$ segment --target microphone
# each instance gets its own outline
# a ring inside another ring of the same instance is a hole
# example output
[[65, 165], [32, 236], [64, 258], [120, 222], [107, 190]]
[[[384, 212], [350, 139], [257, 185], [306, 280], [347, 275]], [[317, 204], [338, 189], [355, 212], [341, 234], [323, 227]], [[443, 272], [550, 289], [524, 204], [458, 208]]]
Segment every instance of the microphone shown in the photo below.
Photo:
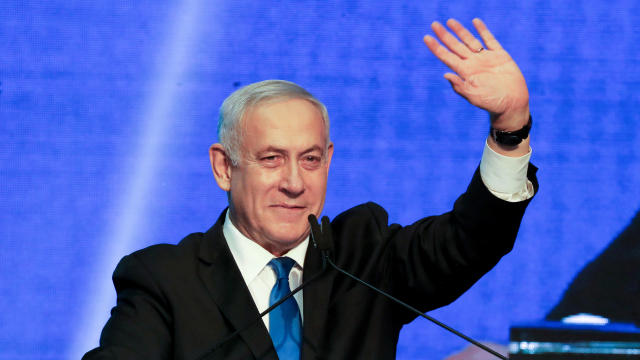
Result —
[[401, 305], [405, 308], [443, 328], [448, 331], [460, 337], [487, 352], [503, 360], [509, 360], [506, 357], [483, 344], [452, 328], [432, 317], [423, 313], [417, 309], [376, 287], [362, 280], [339, 267], [331, 259], [330, 251], [333, 247], [332, 231], [331, 231], [329, 218], [325, 215], [322, 219], [322, 227], [318, 226], [317, 218], [311, 213], [309, 220], [311, 227], [312, 236], [323, 256], [323, 270], [325, 262], [339, 272], [359, 283], [390, 299], [396, 303]]
[[317, 217], [313, 214], [308, 214], [308, 221], [310, 225], [311, 231], [311, 238], [313, 242], [315, 247], [320, 251], [323, 257], [323, 270], [326, 265], [326, 259], [330, 257], [330, 251], [333, 247], [333, 244], [331, 235], [331, 231], [323, 231], [323, 229], [330, 229], [329, 217], [325, 216], [322, 219], [322, 229], [318, 222]]
[[[283, 297], [261, 313], [255, 319], [248, 323], [243, 327], [238, 329], [222, 340], [218, 342], [207, 351], [197, 358], [196, 360], [203, 360], [216, 351], [222, 346], [242, 332], [246, 330], [252, 326], [264, 316], [269, 313], [309, 284], [323, 274], [326, 268], [326, 262], [328, 247], [323, 241], [321, 246], [320, 244], [321, 240], [313, 235], [322, 233], [318, 224], [317, 219], [312, 213], [308, 218], [311, 225], [311, 238], [313, 245], [321, 251], [322, 257], [322, 266], [320, 271], [305, 281], [285, 296]], [[315, 224], [311, 222], [312, 216], [315, 221]], [[318, 231], [314, 231], [314, 224], [316, 229]]]

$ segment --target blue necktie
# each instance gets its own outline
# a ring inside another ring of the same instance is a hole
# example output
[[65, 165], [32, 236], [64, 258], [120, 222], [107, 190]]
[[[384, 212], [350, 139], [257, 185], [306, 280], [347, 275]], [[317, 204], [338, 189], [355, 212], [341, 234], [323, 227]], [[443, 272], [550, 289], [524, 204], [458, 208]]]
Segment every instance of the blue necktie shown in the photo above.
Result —
[[[277, 353], [280, 360], [300, 360], [301, 331], [301, 322], [299, 308], [297, 303], [292, 296], [284, 302], [269, 314], [270, 331], [270, 335]], [[273, 288], [270, 295], [270, 305], [272, 305], [290, 292], [289, 281], [289, 274], [295, 263], [293, 259], [286, 257], [281, 257], [270, 260], [269, 264], [275, 271], [277, 278], [276, 283]]]

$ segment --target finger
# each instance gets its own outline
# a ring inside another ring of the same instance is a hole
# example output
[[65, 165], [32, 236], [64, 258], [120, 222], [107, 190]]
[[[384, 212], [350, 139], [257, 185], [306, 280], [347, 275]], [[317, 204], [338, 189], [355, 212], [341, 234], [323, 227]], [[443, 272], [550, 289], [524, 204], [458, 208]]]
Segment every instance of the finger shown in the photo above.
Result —
[[483, 44], [469, 31], [460, 23], [454, 19], [449, 19], [446, 24], [462, 41], [470, 50], [475, 53], [479, 52], [483, 48]]
[[444, 78], [448, 80], [453, 85], [458, 86], [462, 86], [464, 83], [464, 79], [457, 75], [458, 74], [448, 72], [444, 74]]
[[484, 22], [478, 18], [474, 18], [472, 22], [486, 45], [487, 49], [494, 50], [502, 49], [502, 47], [489, 30]]
[[466, 95], [463, 91], [464, 87], [464, 81], [462, 78], [455, 74], [451, 73], [444, 73], [444, 78], [448, 80], [450, 84], [454, 91], [462, 97], [468, 100], [467, 96]]
[[432, 29], [440, 41], [451, 51], [460, 57], [460, 58], [465, 59], [472, 55], [468, 47], [463, 44], [442, 25], [438, 22], [434, 21], [431, 25]]
[[444, 46], [440, 45], [436, 39], [430, 35], [425, 35], [423, 39], [424, 42], [433, 54], [452, 70], [458, 73], [459, 66], [462, 60], [458, 56], [447, 50]]

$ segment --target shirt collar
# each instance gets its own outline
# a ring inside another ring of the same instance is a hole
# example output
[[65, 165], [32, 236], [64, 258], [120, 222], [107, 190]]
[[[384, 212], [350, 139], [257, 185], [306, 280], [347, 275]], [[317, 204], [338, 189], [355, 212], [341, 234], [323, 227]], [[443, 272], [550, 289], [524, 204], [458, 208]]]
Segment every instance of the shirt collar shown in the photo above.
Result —
[[[230, 219], [229, 210], [227, 210], [223, 227], [223, 233], [233, 257], [238, 266], [245, 283], [249, 284], [275, 256], [252, 240], [243, 235], [235, 226]], [[309, 236], [307, 238], [284, 255], [291, 258], [296, 262], [296, 266], [302, 269], [304, 266], [304, 262], [309, 240]]]

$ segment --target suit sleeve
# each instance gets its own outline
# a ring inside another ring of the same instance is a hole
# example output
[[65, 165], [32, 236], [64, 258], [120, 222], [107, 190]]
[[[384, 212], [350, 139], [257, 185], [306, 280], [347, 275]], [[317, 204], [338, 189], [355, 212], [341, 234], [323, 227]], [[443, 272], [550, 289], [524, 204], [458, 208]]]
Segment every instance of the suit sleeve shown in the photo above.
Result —
[[[452, 211], [439, 216], [424, 218], [407, 227], [392, 225], [386, 229], [390, 248], [386, 253], [390, 278], [390, 288], [401, 298], [406, 299], [418, 308], [427, 311], [449, 304], [467, 290], [482, 276], [497, 264], [500, 259], [512, 249], [526, 207], [531, 199], [519, 202], [508, 202], [495, 197], [485, 186], [480, 177], [479, 171], [476, 171], [467, 191], [456, 200]], [[536, 191], [538, 187], [535, 177], [536, 167], [530, 166], [528, 173]], [[411, 314], [405, 321], [410, 321], [415, 317]]]
[[84, 355], [83, 360], [122, 359], [169, 359], [171, 346], [171, 316], [161, 291], [151, 273], [141, 260], [134, 254], [122, 258], [113, 275], [113, 280], [117, 294], [117, 303], [111, 312], [111, 316], [103, 330], [100, 339], [100, 346]]

